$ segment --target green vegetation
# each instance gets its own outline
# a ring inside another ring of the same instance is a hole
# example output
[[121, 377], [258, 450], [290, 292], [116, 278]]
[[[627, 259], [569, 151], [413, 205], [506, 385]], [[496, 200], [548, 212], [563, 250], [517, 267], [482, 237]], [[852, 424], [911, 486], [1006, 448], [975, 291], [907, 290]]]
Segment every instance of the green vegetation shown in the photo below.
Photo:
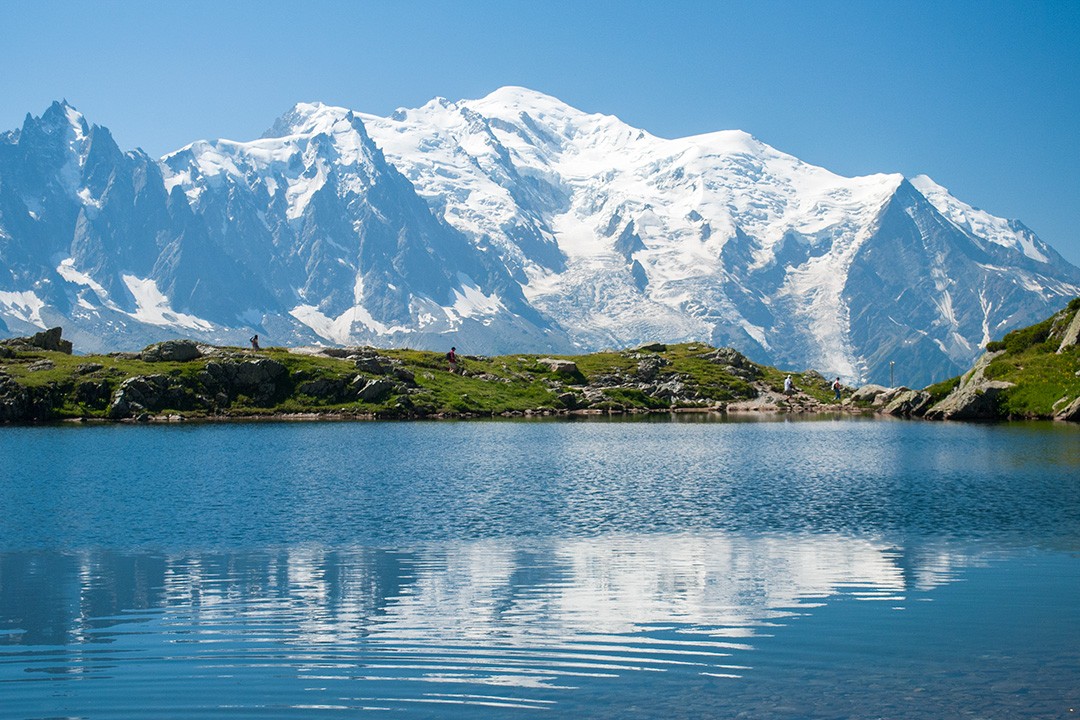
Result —
[[1014, 383], [1014, 387], [1005, 389], [1001, 407], [1006, 416], [1025, 418], [1052, 417], [1065, 406], [1080, 396], [1080, 345], [1074, 344], [1058, 352], [1067, 329], [1080, 309], [1080, 297], [1070, 302], [1064, 310], [1037, 324], [1010, 332], [1000, 341], [989, 343], [986, 350], [1001, 353], [991, 361], [984, 371], [985, 379]]
[[[458, 374], [450, 374], [443, 353], [407, 349], [333, 348], [314, 355], [273, 347], [256, 352], [239, 348], [198, 348], [188, 340], [184, 342], [194, 359], [158, 361], [164, 342], [137, 353], [79, 356], [13, 345], [0, 349], [0, 421], [151, 418], [196, 419], [296, 415], [359, 417], [412, 417], [477, 416], [580, 412], [645, 412], [687, 408], [713, 409], [782, 389], [785, 372], [752, 363], [737, 352], [696, 343], [647, 346], [639, 349], [574, 356], [518, 355], [461, 358]], [[829, 381], [814, 372], [792, 374], [805, 402], [832, 402]]]

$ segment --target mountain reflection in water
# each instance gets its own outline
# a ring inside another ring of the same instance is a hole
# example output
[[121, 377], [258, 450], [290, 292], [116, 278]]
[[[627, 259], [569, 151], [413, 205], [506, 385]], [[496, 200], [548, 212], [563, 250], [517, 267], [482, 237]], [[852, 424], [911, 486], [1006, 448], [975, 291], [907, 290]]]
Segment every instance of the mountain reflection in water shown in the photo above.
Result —
[[[505, 540], [441, 543], [396, 550], [360, 547], [344, 551], [302, 546], [273, 552], [218, 553], [14, 552], [0, 555], [0, 679], [16, 699], [28, 688], [11, 684], [32, 677], [110, 680], [99, 687], [111, 695], [155, 677], [179, 688], [205, 688], [213, 678], [235, 678], [271, 694], [298, 682], [316, 706], [346, 702], [342, 707], [412, 705], [434, 699], [426, 686], [446, 702], [525, 708], [552, 707], [585, 683], [625, 681], [630, 676], [662, 672], [684, 677], [732, 679], [754, 675], [756, 648], [838, 597], [878, 601], [891, 612], [932, 597], [932, 591], [967, 569], [988, 564], [998, 552], [968, 552], [942, 545], [907, 551], [885, 544], [836, 536], [710, 535], [626, 535], [553, 541]], [[212, 705], [246, 703], [242, 697], [201, 697]], [[180, 694], [164, 707], [178, 709], [200, 697]]]

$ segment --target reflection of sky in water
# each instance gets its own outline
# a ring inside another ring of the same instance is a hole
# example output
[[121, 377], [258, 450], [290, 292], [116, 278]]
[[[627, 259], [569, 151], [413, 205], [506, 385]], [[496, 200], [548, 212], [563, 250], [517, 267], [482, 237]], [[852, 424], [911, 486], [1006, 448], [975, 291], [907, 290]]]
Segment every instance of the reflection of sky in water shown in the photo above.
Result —
[[[748, 682], [774, 683], [780, 672], [815, 673], [824, 656], [831, 658], [832, 673], [852, 676], [874, 653], [834, 644], [848, 621], [830, 617], [838, 608], [849, 619], [866, 615], [856, 607], [871, 600], [876, 623], [919, 608], [969, 573], [1018, 566], [1014, 552], [933, 544], [907, 550], [876, 542], [826, 535], [623, 535], [555, 541], [493, 540], [426, 544], [403, 550], [295, 548], [269, 553], [198, 553], [166, 555], [88, 551], [68, 554], [34, 551], [0, 554], [0, 684], [15, 709], [36, 707], [97, 717], [138, 716], [141, 707], [183, 713], [228, 706], [265, 710], [268, 697], [285, 706], [305, 705], [308, 712], [375, 707], [440, 706], [523, 708], [569, 711], [611, 692], [610, 703], [651, 685], [666, 692], [726, 681], [744, 693]], [[784, 637], [811, 627], [806, 656], [784, 671]], [[60, 695], [32, 681], [44, 678], [98, 681], [65, 688]], [[961, 609], [975, 612], [992, 599], [966, 598]], [[1076, 600], [1058, 600], [1075, 612]], [[161, 683], [172, 692], [146, 689]], [[1020, 643], [1009, 652], [1031, 652]], [[919, 650], [930, 657], [942, 648]]]
[[1075, 426], [1032, 424], [987, 426], [863, 421], [689, 422], [625, 422], [255, 425], [180, 427], [4, 428], [0, 442], [0, 717], [354, 717], [367, 707], [424, 717], [467, 717], [544, 712], [562, 717], [723, 717], [786, 718], [1065, 717], [1077, 705], [1080, 668], [1080, 436]]

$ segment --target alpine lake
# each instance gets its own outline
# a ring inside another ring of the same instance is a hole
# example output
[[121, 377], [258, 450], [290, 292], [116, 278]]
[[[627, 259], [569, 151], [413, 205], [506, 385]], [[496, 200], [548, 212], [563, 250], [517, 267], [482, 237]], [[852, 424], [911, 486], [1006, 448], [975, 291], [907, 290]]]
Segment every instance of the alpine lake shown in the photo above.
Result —
[[1057, 423], [960, 424], [831, 417], [737, 420], [704, 414], [617, 419], [45, 426], [0, 429], [0, 718], [601, 718], [1080, 718], [1080, 426]]

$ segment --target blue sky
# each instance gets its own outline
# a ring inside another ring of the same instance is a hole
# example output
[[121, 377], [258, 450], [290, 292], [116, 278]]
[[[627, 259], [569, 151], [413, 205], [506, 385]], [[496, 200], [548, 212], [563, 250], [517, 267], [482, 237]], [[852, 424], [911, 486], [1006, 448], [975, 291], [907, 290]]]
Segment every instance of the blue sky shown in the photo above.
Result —
[[584, 110], [611, 114], [662, 137], [674, 137], [723, 129], [741, 129], [786, 152], [845, 175], [885, 172], [927, 173], [961, 199], [1001, 216], [1020, 218], [1076, 265], [1080, 258], [1080, 0], [944, 2], [870, 0], [595, 2], [476, 0], [468, 2], [214, 0], [99, 2], [13, 0], [3, 3], [0, 36], [0, 130], [17, 127], [26, 113], [40, 114], [53, 99], [67, 98], [93, 122], [110, 128], [120, 145], [159, 155], [200, 138], [254, 139], [296, 101], [319, 100], [381, 115], [437, 97], [478, 98], [503, 85], [522, 85], [548, 93]]

